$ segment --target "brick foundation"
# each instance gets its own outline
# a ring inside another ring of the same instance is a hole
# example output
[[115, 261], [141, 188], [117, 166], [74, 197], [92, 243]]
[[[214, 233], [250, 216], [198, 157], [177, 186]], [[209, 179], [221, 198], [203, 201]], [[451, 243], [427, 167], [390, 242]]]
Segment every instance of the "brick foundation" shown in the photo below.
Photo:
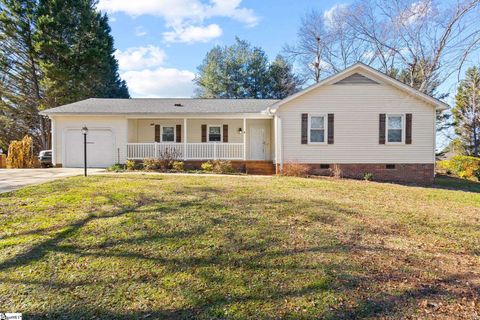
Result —
[[[338, 164], [342, 177], [357, 179], [364, 179], [364, 175], [367, 173], [372, 173], [374, 181], [394, 182], [411, 184], [428, 185], [432, 184], [434, 180], [434, 164], [400, 164], [396, 163], [394, 169], [387, 169], [386, 164]], [[330, 165], [330, 168], [326, 169], [322, 169], [320, 164], [306, 164], [309, 168], [309, 174], [323, 176], [333, 176], [334, 165]]]

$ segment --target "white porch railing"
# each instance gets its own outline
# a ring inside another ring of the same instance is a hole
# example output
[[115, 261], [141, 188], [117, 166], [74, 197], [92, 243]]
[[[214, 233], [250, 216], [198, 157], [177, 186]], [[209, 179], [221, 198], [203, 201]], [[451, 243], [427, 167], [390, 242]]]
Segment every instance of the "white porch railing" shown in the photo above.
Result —
[[174, 154], [178, 159], [189, 160], [244, 160], [244, 143], [158, 143], [127, 143], [127, 158], [134, 160], [142, 160], [146, 158], [158, 158], [167, 153]]

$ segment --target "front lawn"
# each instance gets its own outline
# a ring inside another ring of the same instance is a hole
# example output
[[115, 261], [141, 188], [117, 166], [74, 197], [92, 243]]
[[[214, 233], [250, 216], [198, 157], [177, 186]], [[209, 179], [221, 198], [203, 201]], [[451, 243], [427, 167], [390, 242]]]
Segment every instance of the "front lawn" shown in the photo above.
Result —
[[281, 318], [304, 319], [431, 317], [475, 319], [480, 313], [480, 193], [413, 187], [348, 180], [285, 178], [136, 175], [112, 175], [69, 178], [0, 195], [0, 312], [24, 312], [24, 318], [105, 319], [156, 319], [160, 318], [241, 319]]

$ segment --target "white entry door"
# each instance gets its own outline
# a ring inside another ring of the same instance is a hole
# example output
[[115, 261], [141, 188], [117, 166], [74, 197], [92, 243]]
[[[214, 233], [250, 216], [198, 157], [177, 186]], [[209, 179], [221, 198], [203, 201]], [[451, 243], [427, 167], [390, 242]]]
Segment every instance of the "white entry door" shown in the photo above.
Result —
[[258, 126], [252, 125], [249, 130], [250, 136], [249, 140], [250, 154], [250, 160], [265, 160], [265, 143], [266, 145], [265, 136], [265, 128], [262, 126]]
[[[89, 128], [87, 139], [87, 163], [88, 167], [99, 168], [109, 167], [115, 163], [114, 144], [114, 139], [112, 131], [109, 129], [101, 129]], [[63, 166], [68, 168], [83, 167], [84, 165], [84, 144], [83, 135], [79, 129], [70, 129], [65, 132], [63, 148], [64, 149], [63, 160]]]

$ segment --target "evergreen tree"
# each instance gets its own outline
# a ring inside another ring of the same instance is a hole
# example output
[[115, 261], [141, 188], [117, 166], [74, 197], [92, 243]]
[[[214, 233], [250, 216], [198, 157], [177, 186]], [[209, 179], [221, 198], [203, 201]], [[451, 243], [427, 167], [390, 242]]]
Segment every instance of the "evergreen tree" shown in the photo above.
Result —
[[7, 149], [9, 141], [22, 138], [26, 133], [34, 137], [36, 145], [40, 148], [49, 148], [49, 121], [38, 114], [43, 97], [43, 92], [40, 84], [42, 76], [39, 65], [39, 58], [35, 48], [34, 36], [36, 31], [37, 1], [29, 0], [0, 0], [0, 129], [2, 138], [0, 142], [0, 146], [3, 150]]
[[467, 70], [465, 79], [461, 81], [456, 94], [456, 104], [453, 110], [455, 131], [463, 145], [468, 155], [479, 156], [480, 130], [480, 70], [476, 67], [472, 67]]
[[198, 69], [198, 74], [195, 81], [199, 87], [198, 96], [205, 98], [251, 98], [260, 99], [275, 96], [270, 90], [274, 87], [270, 83], [270, 76], [268, 59], [264, 51], [258, 47], [253, 47], [247, 42], [237, 38], [234, 45], [223, 47], [217, 46], [208, 52], [203, 62]]
[[129, 98], [125, 82], [121, 81], [118, 72], [118, 65], [114, 57], [113, 39], [111, 35], [107, 17], [96, 10], [96, 0], [40, 0], [37, 39], [37, 46], [41, 59], [41, 66], [45, 76], [42, 84], [45, 88], [45, 96], [49, 107], [56, 106], [92, 97], [107, 98]]
[[293, 72], [291, 64], [287, 62], [284, 56], [278, 55], [274, 61], [270, 64], [268, 72], [269, 74], [269, 98], [282, 99], [288, 96], [297, 92], [303, 83]]
[[129, 98], [128, 90], [125, 82], [120, 79], [118, 71], [118, 64], [114, 56], [114, 46], [107, 16], [96, 11], [96, 0], [0, 0], [0, 147], [6, 151], [9, 141], [21, 139], [27, 133], [34, 138], [36, 149], [49, 149], [50, 124], [48, 119], [39, 115], [40, 110], [91, 97]]

